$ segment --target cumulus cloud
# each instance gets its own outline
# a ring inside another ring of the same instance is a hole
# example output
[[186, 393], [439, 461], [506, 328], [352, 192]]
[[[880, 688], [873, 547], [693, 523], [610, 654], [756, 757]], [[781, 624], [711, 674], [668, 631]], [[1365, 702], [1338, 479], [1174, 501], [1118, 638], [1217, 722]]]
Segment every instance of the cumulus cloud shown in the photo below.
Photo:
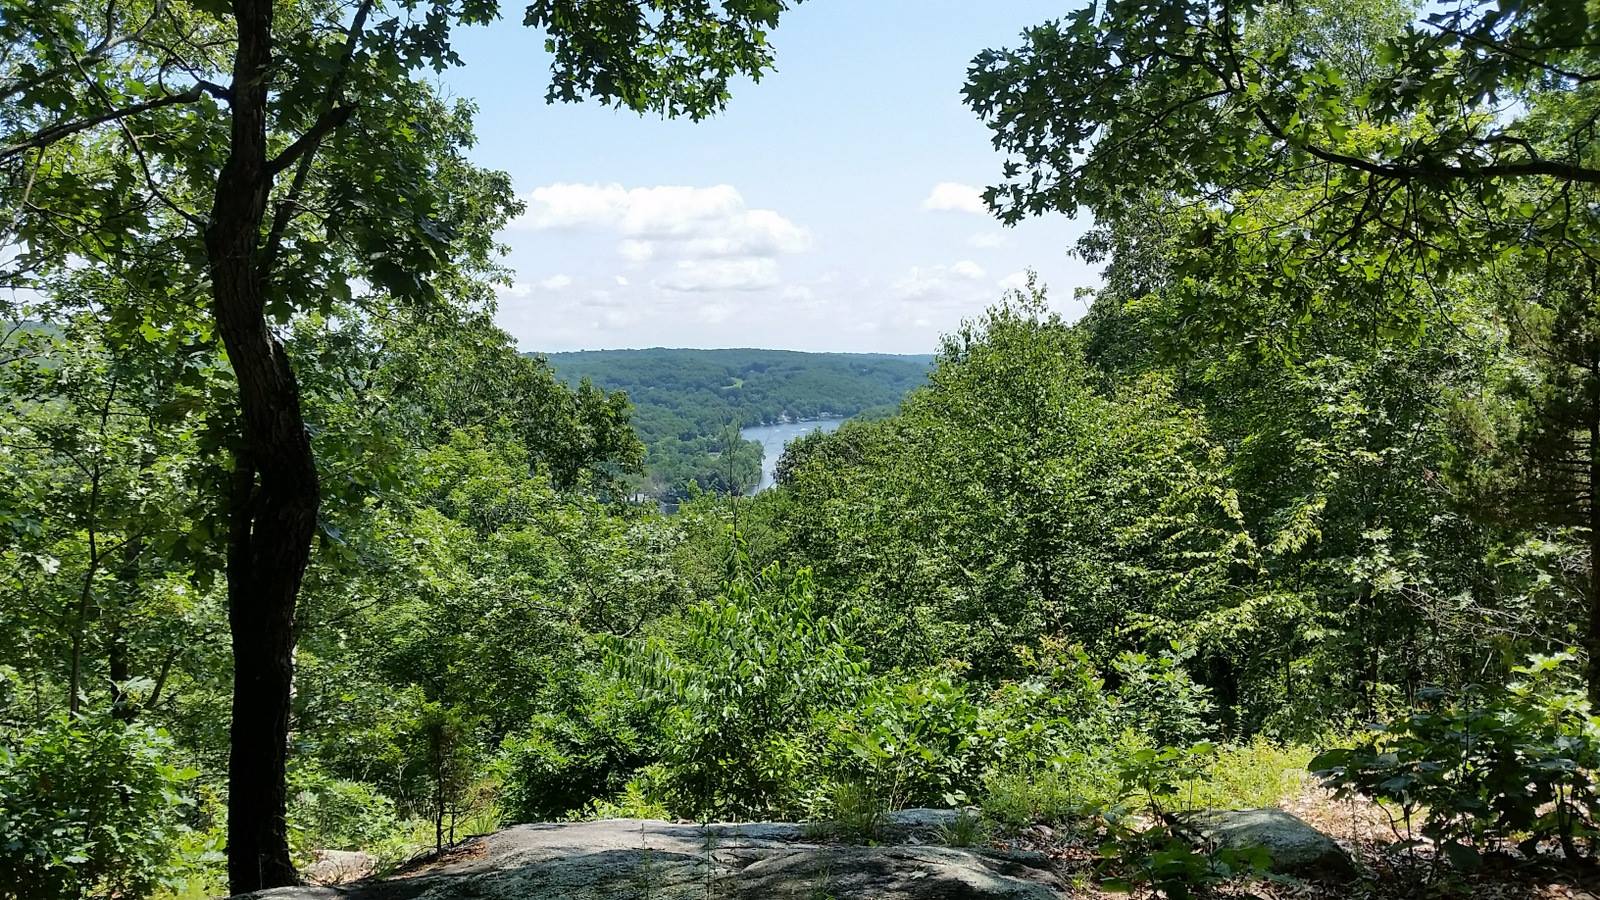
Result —
[[629, 239], [618, 242], [618, 253], [629, 262], [637, 264], [645, 262], [654, 256], [654, 245], [648, 241]]
[[892, 284], [893, 294], [900, 299], [923, 299], [949, 296], [959, 291], [965, 293], [970, 284], [983, 278], [985, 273], [982, 267], [970, 260], [962, 260], [950, 265], [912, 267], [907, 273]]
[[964, 279], [975, 280], [983, 277], [984, 271], [981, 266], [970, 260], [961, 260], [951, 266], [949, 270], [951, 274]]
[[687, 259], [676, 262], [669, 272], [656, 282], [657, 286], [667, 290], [680, 292], [743, 291], [763, 290], [776, 286], [780, 280], [776, 260], [768, 258], [736, 258], [732, 259]]
[[968, 241], [970, 246], [981, 249], [993, 249], [1004, 245], [1007, 239], [1005, 234], [994, 232], [980, 232], [972, 235]]
[[508, 286], [502, 286], [497, 289], [499, 296], [518, 299], [523, 299], [533, 295], [536, 291], [543, 292], [559, 292], [569, 287], [574, 283], [574, 279], [569, 275], [562, 273], [552, 275], [533, 282], [517, 280]]
[[997, 282], [998, 286], [1004, 290], [1020, 290], [1026, 287], [1028, 278], [1027, 271], [1017, 271], [1009, 274], [1001, 279]]
[[725, 218], [743, 208], [742, 197], [729, 185], [700, 188], [681, 186], [659, 186], [628, 189], [619, 184], [554, 183], [536, 188], [526, 197], [528, 209], [513, 222], [513, 226], [539, 229], [613, 228], [627, 235], [659, 237], [691, 233], [696, 222]]
[[540, 230], [596, 230], [613, 232], [621, 237], [617, 251], [629, 262], [640, 263], [659, 256], [682, 258], [731, 258], [768, 257], [801, 252], [810, 247], [811, 233], [774, 210], [748, 208], [741, 194], [729, 184], [701, 187], [671, 185], [629, 188], [616, 184], [557, 183], [536, 188], [526, 198], [529, 209], [512, 223], [513, 227]]
[[743, 212], [720, 233], [694, 238], [685, 243], [686, 255], [720, 257], [751, 256], [773, 256], [803, 252], [810, 246], [811, 238], [809, 232], [774, 211], [757, 209]]
[[922, 209], [934, 211], [948, 211], [984, 215], [988, 215], [988, 210], [983, 201], [980, 188], [957, 182], [940, 182], [934, 186], [922, 204]]

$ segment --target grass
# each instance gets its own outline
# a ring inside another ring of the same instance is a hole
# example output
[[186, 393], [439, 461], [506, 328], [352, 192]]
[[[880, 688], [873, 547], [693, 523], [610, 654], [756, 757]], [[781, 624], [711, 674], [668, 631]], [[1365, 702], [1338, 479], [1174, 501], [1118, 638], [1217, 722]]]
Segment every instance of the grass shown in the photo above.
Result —
[[[980, 805], [985, 818], [1011, 829], [1037, 823], [1060, 824], [1099, 813], [1118, 803], [1120, 791], [1114, 755], [1069, 758], [1058, 767], [998, 773], [987, 779]], [[1306, 768], [1314, 754], [1312, 747], [1297, 745], [1277, 745], [1261, 738], [1246, 744], [1222, 749], [1206, 770], [1202, 778], [1184, 785], [1177, 795], [1163, 800], [1165, 806], [1199, 809], [1249, 809], [1275, 806], [1299, 793], [1311, 780]]]
[[1207, 771], [1205, 780], [1195, 783], [1192, 790], [1179, 799], [1194, 809], [1247, 809], [1271, 807], [1299, 793], [1312, 778], [1306, 768], [1315, 754], [1311, 747], [1296, 745], [1276, 745], [1264, 739], [1258, 739], [1248, 744], [1223, 749]]
[[981, 846], [987, 843], [991, 835], [989, 826], [979, 814], [970, 810], [962, 810], [951, 822], [940, 826], [938, 832], [941, 842], [950, 847], [967, 848]]
[[995, 773], [987, 778], [979, 805], [986, 818], [1003, 826], [1018, 828], [1035, 823], [1059, 824], [1108, 807], [1118, 800], [1119, 789], [1114, 759], [1108, 755], [1077, 754], [1062, 760], [1060, 766]]
[[807, 822], [801, 831], [806, 840], [817, 841], [832, 839], [870, 843], [880, 837], [888, 821], [889, 803], [870, 788], [858, 782], [840, 782], [831, 789], [826, 807], [828, 818], [821, 821]]

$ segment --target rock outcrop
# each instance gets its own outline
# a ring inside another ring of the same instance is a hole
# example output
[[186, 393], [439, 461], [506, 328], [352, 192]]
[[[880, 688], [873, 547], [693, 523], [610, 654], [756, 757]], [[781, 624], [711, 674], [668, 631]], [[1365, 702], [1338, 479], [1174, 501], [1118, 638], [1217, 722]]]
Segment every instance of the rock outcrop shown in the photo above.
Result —
[[1280, 809], [1269, 808], [1250, 810], [1215, 810], [1179, 813], [1174, 816], [1178, 829], [1197, 841], [1228, 849], [1262, 848], [1269, 855], [1273, 872], [1310, 878], [1347, 879], [1356, 875], [1356, 869], [1349, 855], [1332, 839], [1297, 817]]
[[1058, 900], [1069, 895], [1039, 855], [939, 846], [935, 831], [954, 814], [925, 810], [908, 810], [892, 815], [879, 846], [844, 845], [826, 841], [805, 826], [780, 823], [720, 824], [702, 825], [626, 819], [518, 826], [475, 839], [439, 863], [397, 877], [344, 886], [283, 888], [251, 895], [259, 900], [652, 900], [748, 900], [791, 897], [800, 900], [934, 900], [939, 897], [984, 900]]
[[371, 876], [377, 868], [377, 860], [368, 853], [356, 851], [324, 850], [316, 852], [314, 860], [300, 872], [301, 877], [310, 884], [321, 885], [344, 884]]

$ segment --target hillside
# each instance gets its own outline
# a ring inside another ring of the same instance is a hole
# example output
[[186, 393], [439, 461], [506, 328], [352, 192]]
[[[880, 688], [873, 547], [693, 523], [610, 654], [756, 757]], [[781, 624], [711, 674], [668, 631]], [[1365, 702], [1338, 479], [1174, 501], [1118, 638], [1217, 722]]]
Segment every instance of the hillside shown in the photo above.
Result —
[[[825, 417], [844, 417], [894, 407], [907, 392], [923, 382], [933, 357], [743, 349], [711, 350], [652, 348], [541, 354], [561, 378], [574, 385], [585, 378], [608, 390], [624, 390], [636, 408], [634, 423], [647, 446], [648, 492], [669, 499], [681, 496], [691, 480], [708, 489], [729, 488], [729, 462], [720, 455], [730, 442], [728, 428]], [[746, 441], [735, 455], [732, 485], [743, 491], [759, 477], [760, 449]]]

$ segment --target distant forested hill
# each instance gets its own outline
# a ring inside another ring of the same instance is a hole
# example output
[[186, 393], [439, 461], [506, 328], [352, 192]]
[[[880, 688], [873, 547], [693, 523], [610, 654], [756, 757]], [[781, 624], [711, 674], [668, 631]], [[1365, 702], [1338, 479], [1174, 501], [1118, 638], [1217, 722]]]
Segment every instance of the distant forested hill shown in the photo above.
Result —
[[636, 408], [634, 422], [648, 449], [649, 491], [665, 498], [681, 497], [691, 480], [710, 490], [745, 489], [759, 476], [759, 448], [737, 447], [732, 467], [722, 453], [730, 444], [727, 428], [833, 416], [845, 417], [895, 407], [905, 393], [923, 382], [933, 357], [878, 354], [813, 353], [754, 349], [708, 350], [655, 348], [541, 354], [562, 378], [574, 384], [586, 378], [606, 390], [624, 390]]

